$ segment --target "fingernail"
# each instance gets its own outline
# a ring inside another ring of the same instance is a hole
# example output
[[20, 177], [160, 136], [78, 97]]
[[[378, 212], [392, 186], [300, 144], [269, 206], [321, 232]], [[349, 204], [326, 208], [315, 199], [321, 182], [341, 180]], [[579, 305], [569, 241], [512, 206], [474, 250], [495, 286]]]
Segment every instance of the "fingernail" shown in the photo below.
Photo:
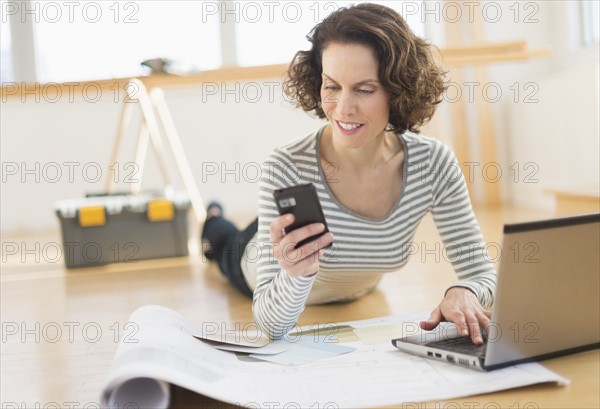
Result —
[[468, 335], [468, 331], [467, 329], [463, 329], [462, 334], [463, 336], [467, 336]]
[[320, 223], [318, 225], [318, 230], [320, 231], [324, 230], [325, 227], [324, 224]]
[[293, 215], [289, 214], [287, 216], [286, 214], [285, 221], [292, 221], [293, 219]]

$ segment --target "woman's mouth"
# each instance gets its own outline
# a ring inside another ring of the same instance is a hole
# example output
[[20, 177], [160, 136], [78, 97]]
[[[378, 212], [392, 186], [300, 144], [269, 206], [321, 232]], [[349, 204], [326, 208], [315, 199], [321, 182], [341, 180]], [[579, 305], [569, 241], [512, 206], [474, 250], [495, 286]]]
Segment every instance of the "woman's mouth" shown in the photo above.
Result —
[[342, 134], [347, 135], [352, 135], [356, 134], [363, 125], [364, 124], [352, 122], [347, 122], [337, 121], [338, 120], [335, 121], [338, 126], [338, 128]]

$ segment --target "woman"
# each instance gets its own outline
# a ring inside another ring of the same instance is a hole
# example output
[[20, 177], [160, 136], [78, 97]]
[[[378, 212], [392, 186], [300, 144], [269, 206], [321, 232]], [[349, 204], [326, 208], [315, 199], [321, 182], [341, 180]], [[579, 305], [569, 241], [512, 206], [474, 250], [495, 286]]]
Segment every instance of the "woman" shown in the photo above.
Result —
[[[488, 328], [495, 283], [495, 270], [485, 255], [483, 239], [472, 211], [464, 178], [451, 150], [437, 140], [417, 135], [419, 128], [431, 118], [445, 88], [444, 73], [436, 66], [427, 43], [414, 35], [400, 15], [384, 5], [362, 4], [336, 11], [315, 27], [309, 36], [313, 48], [297, 53], [289, 68], [284, 90], [301, 108], [329, 121], [318, 130], [274, 150], [265, 163], [259, 190], [259, 219], [241, 233], [223, 218], [219, 204], [212, 204], [202, 237], [213, 247], [206, 256], [218, 260], [222, 270], [242, 292], [253, 295], [253, 312], [256, 323], [274, 339], [284, 336], [294, 325], [306, 304], [348, 301], [358, 298], [374, 289], [384, 273], [399, 270], [408, 260], [410, 242], [421, 219], [430, 210], [460, 281], [448, 289], [428, 320], [421, 322], [422, 329], [433, 329], [443, 320], [451, 321], [477, 344], [482, 343], [481, 328]], [[293, 216], [279, 216], [272, 196], [273, 190], [304, 183], [314, 183], [331, 232], [297, 249], [293, 245], [323, 229], [315, 223], [285, 234], [284, 228], [293, 222]]]

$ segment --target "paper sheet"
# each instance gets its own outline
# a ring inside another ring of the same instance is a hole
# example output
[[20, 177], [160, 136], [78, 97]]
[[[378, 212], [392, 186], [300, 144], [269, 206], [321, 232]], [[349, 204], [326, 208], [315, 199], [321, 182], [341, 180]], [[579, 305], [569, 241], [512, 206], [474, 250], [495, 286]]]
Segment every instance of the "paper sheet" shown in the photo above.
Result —
[[294, 331], [290, 333], [290, 336], [300, 335], [304, 336], [317, 334], [323, 336], [329, 335], [332, 338], [341, 342], [349, 342], [358, 341], [359, 339], [355, 332], [355, 328], [349, 325], [333, 324], [329, 324], [319, 329], [303, 329], [299, 331]]
[[269, 344], [265, 345], [261, 347], [250, 347], [242, 345], [223, 343], [201, 339], [200, 340], [204, 343], [217, 349], [225, 351], [238, 352], [252, 354], [278, 354], [283, 352], [291, 348], [291, 345], [287, 343], [281, 343], [273, 342]]
[[259, 348], [268, 345], [270, 340], [265, 334], [256, 330], [252, 331], [228, 332], [222, 332], [214, 329], [212, 324], [207, 331], [207, 328], [204, 331], [194, 334], [194, 337], [202, 340], [231, 345], [244, 346], [250, 348]]
[[[287, 365], [291, 366], [298, 365], [302, 365], [338, 355], [349, 353], [355, 350], [355, 348], [341, 345], [332, 342], [326, 337], [320, 337], [316, 338], [310, 335], [303, 337], [286, 350], [280, 353], [271, 355], [257, 354], [251, 354], [250, 357], [282, 365]], [[283, 341], [284, 345], [289, 343]]]
[[[136, 343], [121, 343], [105, 385], [102, 397], [103, 406], [113, 407], [117, 403], [110, 396], [117, 396], [128, 402], [143, 402], [148, 405], [148, 397], [136, 395], [135, 381], [141, 378], [155, 379], [156, 407], [165, 402], [163, 382], [174, 384], [213, 398], [245, 407], [329, 407], [360, 408], [456, 398], [545, 382], [567, 384], [568, 380], [536, 363], [524, 364], [484, 373], [414, 356], [398, 351], [389, 342], [373, 345], [366, 345], [358, 341], [338, 345], [357, 348], [352, 352], [296, 366], [286, 366], [272, 363], [241, 360], [233, 353], [214, 349], [191, 336], [199, 331], [173, 311], [160, 306], [146, 306], [135, 311], [129, 320], [139, 325]], [[401, 316], [343, 323], [354, 328], [363, 328], [374, 325], [391, 326], [414, 322], [414, 316]]]

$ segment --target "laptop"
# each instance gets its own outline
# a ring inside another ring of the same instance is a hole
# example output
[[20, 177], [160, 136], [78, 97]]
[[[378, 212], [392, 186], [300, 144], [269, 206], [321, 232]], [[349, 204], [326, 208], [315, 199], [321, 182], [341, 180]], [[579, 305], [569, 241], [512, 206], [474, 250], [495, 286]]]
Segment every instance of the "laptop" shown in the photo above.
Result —
[[392, 344], [400, 350], [429, 358], [483, 371], [487, 371], [520, 363], [551, 358], [600, 347], [600, 213], [515, 224], [504, 225], [496, 291], [490, 328], [484, 335], [484, 344], [479, 346], [472, 344], [470, 338], [460, 336], [453, 323], [442, 323], [435, 330], [391, 340]]

